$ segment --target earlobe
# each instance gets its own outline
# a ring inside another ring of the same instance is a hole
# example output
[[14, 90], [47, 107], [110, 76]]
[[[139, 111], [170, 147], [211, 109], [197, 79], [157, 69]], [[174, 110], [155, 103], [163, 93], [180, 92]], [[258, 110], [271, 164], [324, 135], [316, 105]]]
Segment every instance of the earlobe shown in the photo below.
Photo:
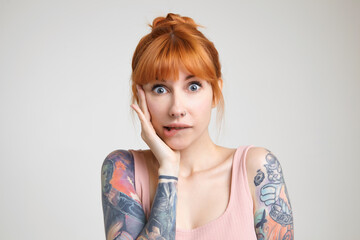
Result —
[[218, 80], [218, 84], [221, 91], [222, 91], [223, 87], [223, 82], [222, 78], [219, 78]]

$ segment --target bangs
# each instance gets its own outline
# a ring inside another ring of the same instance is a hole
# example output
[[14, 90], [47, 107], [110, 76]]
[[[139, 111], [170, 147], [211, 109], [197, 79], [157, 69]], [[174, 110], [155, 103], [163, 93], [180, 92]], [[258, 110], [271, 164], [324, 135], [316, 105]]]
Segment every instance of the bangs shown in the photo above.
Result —
[[[209, 53], [194, 39], [186, 39], [186, 36], [174, 36], [173, 33], [161, 35], [147, 47], [138, 63], [134, 72], [133, 79], [140, 84], [145, 84], [157, 80], [178, 80], [179, 73], [179, 69], [183, 69], [187, 71], [191, 74], [201, 79], [211, 82], [218, 79], [214, 70], [213, 60], [209, 58]], [[182, 34], [178, 32], [177, 35]]]
[[218, 53], [213, 43], [208, 39], [196, 28], [200, 26], [192, 18], [181, 16], [178, 14], [169, 13], [166, 17], [158, 17], [153, 20], [153, 24], [149, 25], [151, 28], [151, 32], [141, 38], [136, 48], [132, 58], [131, 89], [132, 93], [130, 102], [139, 104], [139, 98], [137, 88], [138, 85], [144, 85], [157, 80], [168, 80], [177, 81], [179, 77], [179, 70], [185, 71], [194, 76], [210, 83], [213, 93], [213, 100], [212, 105], [217, 107], [217, 121], [222, 119], [224, 108], [224, 99], [222, 93], [222, 86], [223, 82], [222, 78], [221, 69]]

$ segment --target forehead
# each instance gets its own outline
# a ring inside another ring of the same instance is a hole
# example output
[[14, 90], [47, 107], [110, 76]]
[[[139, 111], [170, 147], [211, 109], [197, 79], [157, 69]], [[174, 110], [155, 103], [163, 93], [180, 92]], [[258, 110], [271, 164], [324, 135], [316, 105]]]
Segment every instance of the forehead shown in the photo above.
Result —
[[198, 63], [193, 59], [191, 60], [196, 62], [196, 63], [185, 61], [180, 58], [174, 57], [169, 61], [162, 59], [152, 64], [152, 66], [150, 62], [145, 68], [148, 70], [142, 81], [144, 83], [156, 81], [176, 81], [179, 79], [183, 80], [187, 80], [191, 78], [195, 78], [205, 80], [210, 82], [209, 77], [206, 73], [207, 71]]
[[156, 81], [167, 82], [172, 81], [174, 82], [180, 80], [185, 80], [185, 81], [195, 78], [196, 76], [192, 74], [185, 74], [185, 73], [183, 74], [179, 73], [179, 77], [176, 79], [168, 78], [170, 79], [156, 79]]
[[189, 70], [182, 64], [176, 68], [170, 69], [168, 70], [170, 71], [166, 72], [170, 74], [161, 74], [162, 76], [157, 77], [156, 80], [159, 81], [166, 82], [166, 81], [189, 80], [195, 78], [198, 80], [208, 81], [200, 77], [199, 75], [199, 71], [195, 71], [195, 72]]

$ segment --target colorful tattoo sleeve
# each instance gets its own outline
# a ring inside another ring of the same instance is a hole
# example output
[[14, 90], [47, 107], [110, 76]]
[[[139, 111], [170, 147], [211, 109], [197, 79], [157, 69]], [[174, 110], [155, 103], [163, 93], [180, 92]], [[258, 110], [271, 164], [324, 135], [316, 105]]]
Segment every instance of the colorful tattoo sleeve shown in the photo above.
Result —
[[294, 240], [293, 218], [291, 205], [281, 166], [276, 157], [269, 151], [268, 152], [262, 162], [263, 166], [258, 170], [254, 179], [255, 189], [255, 207], [254, 222], [257, 239], [266, 240]]
[[128, 151], [119, 150], [110, 153], [104, 161], [102, 168], [102, 199], [104, 218], [106, 237], [107, 240], [122, 239], [136, 239], [136, 238], [142, 230], [145, 225], [146, 219], [138, 196], [135, 191], [134, 182], [134, 163], [132, 155]]
[[176, 225], [177, 179], [159, 179], [158, 185], [150, 215], [148, 222], [146, 222], [146, 218], [139, 198], [135, 190], [134, 163], [133, 156], [127, 151], [120, 150], [110, 153], [104, 161], [102, 168], [102, 199], [106, 237], [107, 240], [120, 240], [125, 239], [129, 240], [138, 239], [175, 239]]

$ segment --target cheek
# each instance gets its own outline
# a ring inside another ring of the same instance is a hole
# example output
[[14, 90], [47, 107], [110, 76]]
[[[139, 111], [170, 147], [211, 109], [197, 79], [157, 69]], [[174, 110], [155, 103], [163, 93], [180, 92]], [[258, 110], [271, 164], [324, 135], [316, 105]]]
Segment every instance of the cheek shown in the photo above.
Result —
[[208, 96], [207, 96], [198, 101], [194, 101], [193, 100], [191, 109], [194, 109], [192, 110], [196, 112], [192, 113], [199, 118], [201, 118], [204, 120], [202, 121], [207, 121], [207, 117], [208, 119], [211, 115], [212, 107], [212, 96], [210, 95]]
[[203, 99], [200, 101], [193, 101], [191, 104], [192, 108], [198, 110], [196, 111], [207, 112], [210, 108], [211, 110], [211, 101], [210, 101], [207, 99]]
[[150, 114], [152, 118], [152, 121], [157, 121], [157, 117], [162, 117], [160, 116], [164, 114], [163, 113], [165, 108], [164, 104], [160, 101], [155, 99], [149, 98], [147, 98], [147, 106]]

